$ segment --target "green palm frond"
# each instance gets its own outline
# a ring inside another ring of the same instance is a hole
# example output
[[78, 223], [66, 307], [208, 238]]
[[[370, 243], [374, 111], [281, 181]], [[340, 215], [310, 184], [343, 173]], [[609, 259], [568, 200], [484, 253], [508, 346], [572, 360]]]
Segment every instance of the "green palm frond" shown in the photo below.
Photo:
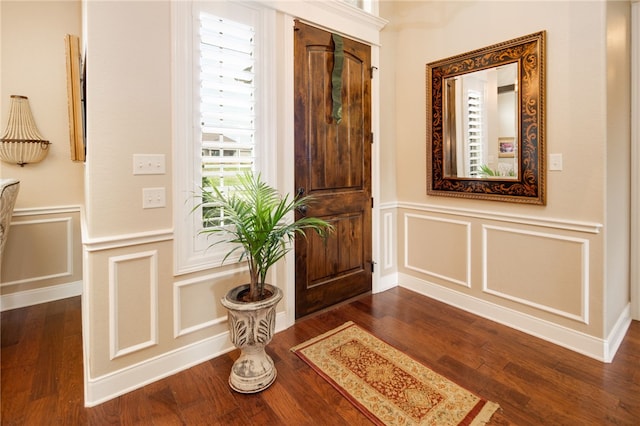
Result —
[[[291, 250], [296, 235], [306, 236], [306, 229], [315, 232], [323, 238], [334, 229], [328, 222], [318, 218], [304, 217], [292, 222], [288, 221], [288, 216], [300, 208], [309, 204], [313, 200], [310, 196], [299, 197], [281, 196], [277, 190], [263, 181], [260, 174], [255, 175], [249, 171], [239, 176], [237, 184], [226, 193], [213, 184], [210, 190], [202, 188], [201, 201], [193, 210], [206, 206], [204, 221], [213, 225], [203, 229], [200, 233], [221, 235], [221, 239], [215, 241], [212, 245], [223, 243], [233, 243], [232, 248], [226, 253], [223, 262], [234, 253], [241, 249], [240, 260], [247, 259], [251, 280], [251, 300], [258, 300], [263, 295], [264, 285], [268, 270]], [[224, 222], [217, 222], [221, 211]]]

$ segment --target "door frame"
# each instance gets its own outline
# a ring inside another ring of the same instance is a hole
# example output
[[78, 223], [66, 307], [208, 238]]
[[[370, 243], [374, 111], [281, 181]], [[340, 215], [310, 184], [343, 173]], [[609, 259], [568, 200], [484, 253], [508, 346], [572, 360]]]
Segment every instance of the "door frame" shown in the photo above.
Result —
[[[283, 164], [283, 184], [290, 192], [294, 191], [295, 183], [294, 175], [295, 171], [294, 120], [294, 23], [295, 17], [285, 14], [284, 21], [284, 59], [284, 79], [285, 83], [282, 106], [284, 124], [283, 144], [284, 154], [282, 158]], [[379, 187], [380, 173], [379, 168], [380, 162], [379, 155], [380, 145], [379, 141], [380, 127], [379, 107], [380, 101], [379, 75], [377, 75], [379, 67], [379, 45], [371, 42], [364, 42], [371, 46], [371, 65], [374, 69], [374, 74], [371, 84], [371, 108], [372, 130], [374, 137], [371, 153], [371, 188], [374, 205], [372, 212], [372, 254], [374, 262], [381, 258], [380, 245], [380, 232], [375, 232], [380, 228]], [[295, 320], [295, 253], [292, 249], [285, 257], [286, 270], [285, 275], [285, 303], [286, 321], [285, 328], [294, 324]], [[380, 285], [380, 268], [374, 268], [372, 275], [372, 294], [383, 290]], [[339, 33], [344, 36], [359, 39], [351, 35]], [[302, 20], [314, 26], [312, 21]], [[321, 25], [315, 25], [326, 30]]]

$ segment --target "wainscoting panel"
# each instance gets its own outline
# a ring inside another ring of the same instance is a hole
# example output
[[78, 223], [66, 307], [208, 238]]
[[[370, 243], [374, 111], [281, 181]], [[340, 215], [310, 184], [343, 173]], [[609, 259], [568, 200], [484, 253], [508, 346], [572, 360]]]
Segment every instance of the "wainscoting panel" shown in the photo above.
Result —
[[2, 286], [6, 287], [19, 284], [48, 280], [55, 278], [68, 277], [70, 282], [74, 268], [74, 258], [73, 225], [71, 217], [63, 217], [59, 218], [45, 218], [33, 220], [15, 221], [11, 223], [9, 235], [3, 261]]
[[211, 326], [225, 322], [227, 318], [227, 310], [219, 302], [230, 289], [238, 285], [239, 275], [246, 276], [246, 267], [241, 267], [199, 277], [175, 282], [173, 290], [174, 310], [174, 338], [180, 337]]
[[408, 269], [435, 277], [448, 282], [467, 287], [471, 287], [471, 223], [467, 221], [444, 219], [436, 216], [417, 214], [404, 214], [404, 266]]
[[506, 227], [483, 225], [483, 291], [487, 293], [587, 324], [589, 320], [588, 302], [589, 298], [589, 240], [548, 233], [530, 231]]
[[109, 328], [110, 356], [112, 360], [119, 357], [156, 345], [158, 341], [158, 303], [157, 299], [158, 287], [158, 254], [156, 250], [111, 257], [109, 259]]
[[0, 310], [5, 310], [18, 308], [79, 295], [82, 293], [83, 266], [81, 240], [80, 206], [62, 206], [44, 208], [18, 209], [14, 211], [0, 269]]

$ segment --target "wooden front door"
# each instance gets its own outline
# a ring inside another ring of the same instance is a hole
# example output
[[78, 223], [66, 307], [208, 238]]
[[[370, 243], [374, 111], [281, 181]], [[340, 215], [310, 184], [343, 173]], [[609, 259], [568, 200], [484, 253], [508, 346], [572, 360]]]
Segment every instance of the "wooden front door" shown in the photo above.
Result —
[[314, 201], [305, 212], [298, 213], [325, 219], [335, 227], [335, 231], [324, 241], [312, 232], [306, 238], [298, 237], [296, 241], [296, 319], [361, 294], [372, 291], [372, 253], [371, 226], [372, 208], [371, 185], [371, 63], [370, 46], [343, 37], [343, 64], [341, 76], [341, 120], [333, 116], [334, 106], [332, 76], [334, 65], [334, 41], [331, 33], [297, 22], [295, 28], [295, 183], [297, 192], [314, 196]]

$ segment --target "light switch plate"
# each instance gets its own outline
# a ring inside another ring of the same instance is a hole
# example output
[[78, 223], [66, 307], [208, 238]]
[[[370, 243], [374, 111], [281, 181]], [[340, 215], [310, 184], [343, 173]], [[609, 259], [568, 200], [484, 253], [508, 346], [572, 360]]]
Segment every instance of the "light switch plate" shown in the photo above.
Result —
[[133, 154], [133, 175], [156, 174], [165, 174], [165, 154]]
[[549, 170], [552, 171], [561, 171], [563, 168], [563, 159], [562, 154], [549, 154]]
[[157, 208], [161, 208], [166, 206], [165, 187], [159, 187], [157, 188], [143, 188], [143, 200], [142, 204], [144, 209]]

